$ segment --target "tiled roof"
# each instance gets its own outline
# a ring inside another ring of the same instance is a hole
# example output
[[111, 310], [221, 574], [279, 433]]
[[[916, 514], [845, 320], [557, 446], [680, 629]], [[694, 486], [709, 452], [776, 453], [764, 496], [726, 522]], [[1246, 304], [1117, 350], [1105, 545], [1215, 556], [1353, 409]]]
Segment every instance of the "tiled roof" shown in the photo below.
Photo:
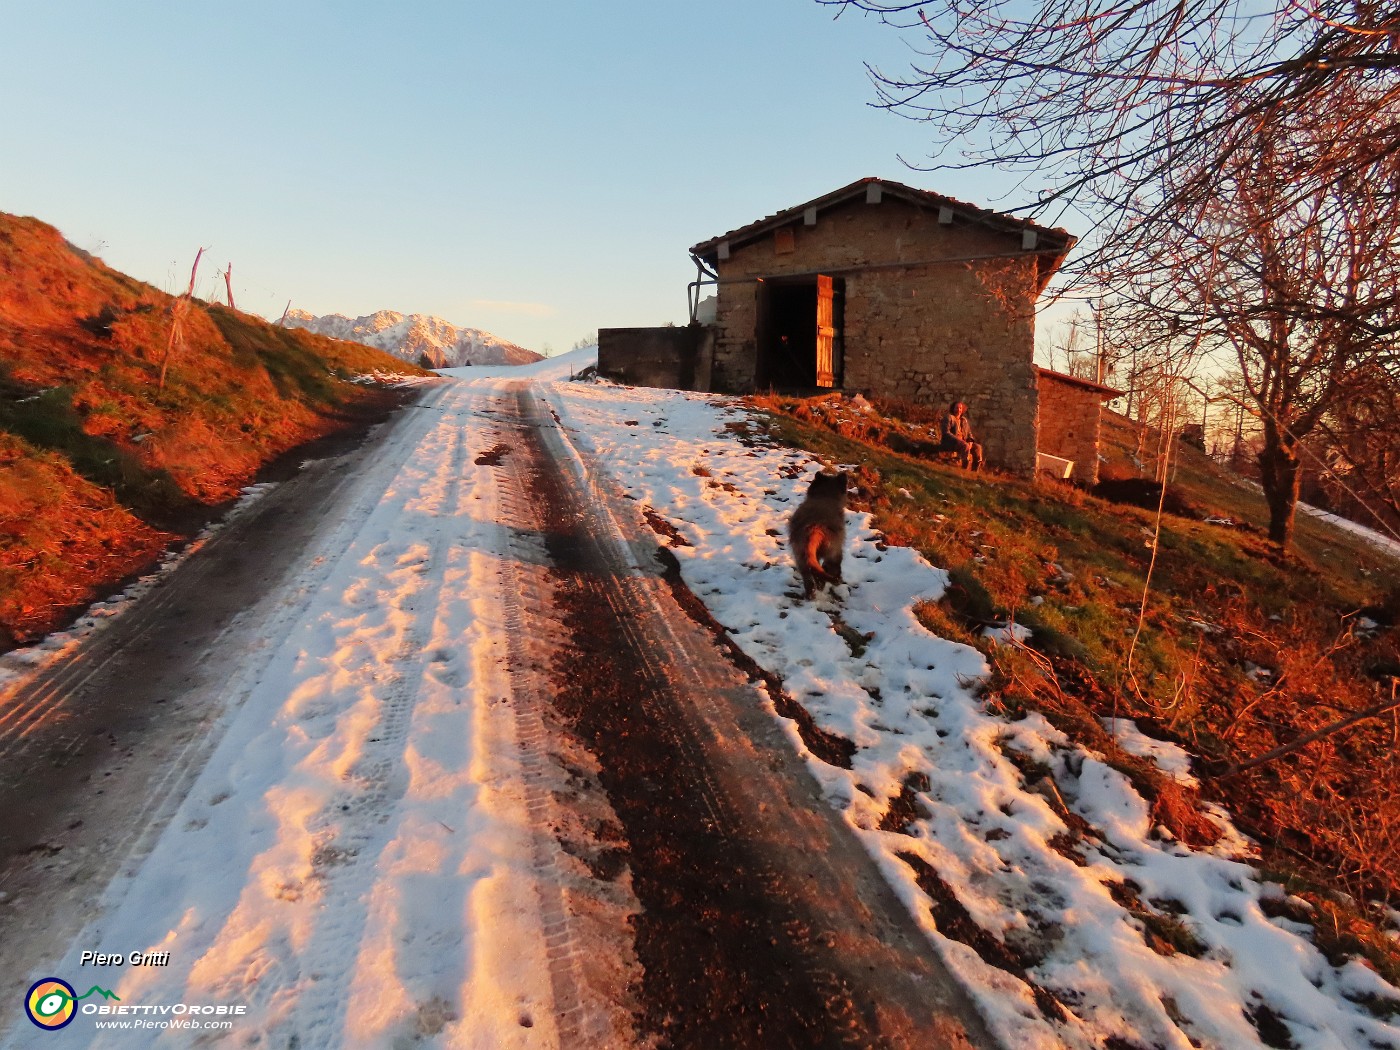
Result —
[[1035, 367], [1038, 375], [1069, 384], [1082, 387], [1099, 393], [1106, 400], [1122, 396], [1126, 392], [1094, 381], [1073, 376], [1036, 365]]
[[1021, 234], [1027, 230], [1035, 231], [1040, 263], [1040, 286], [1044, 287], [1062, 263], [1077, 239], [1065, 229], [1048, 227], [999, 211], [991, 211], [952, 197], [879, 178], [863, 178], [812, 200], [780, 211], [694, 246], [689, 252], [712, 267], [717, 262], [721, 244], [727, 241], [731, 252], [779, 227], [799, 221], [809, 209], [821, 210], [864, 197], [872, 186], [878, 185], [882, 197], [891, 196], [919, 206], [951, 209], [955, 215], [1008, 234]]
[[1042, 227], [1026, 219], [990, 210], [940, 194], [875, 177], [867, 177], [810, 201], [786, 209], [698, 244], [691, 248], [691, 254], [712, 264], [716, 261], [720, 244], [727, 241], [733, 250], [771, 230], [801, 218], [809, 208], [823, 209], [864, 195], [870, 186], [878, 184], [882, 194], [904, 199], [917, 205], [952, 209], [956, 214], [1004, 232], [1017, 233], [1028, 230], [1034, 231], [1041, 242], [1054, 253], [1056, 267], [1077, 239], [1063, 229]]

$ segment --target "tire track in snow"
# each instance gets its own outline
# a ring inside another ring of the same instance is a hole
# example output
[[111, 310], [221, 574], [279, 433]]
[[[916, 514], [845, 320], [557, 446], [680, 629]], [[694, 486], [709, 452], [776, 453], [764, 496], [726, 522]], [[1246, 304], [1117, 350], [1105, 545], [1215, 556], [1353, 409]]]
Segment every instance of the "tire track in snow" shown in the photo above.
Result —
[[[222, 706], [235, 711], [247, 701], [266, 674], [277, 641], [286, 638], [292, 627], [305, 619], [309, 605], [339, 563], [339, 559], [318, 556], [297, 577], [291, 593], [260, 626], [240, 662], [240, 670], [226, 684]], [[200, 760], [207, 755], [211, 742], [205, 737], [195, 736], [167, 763], [165, 771], [155, 782], [132, 823], [137, 833], [129, 846], [121, 851], [128, 876], [134, 876], [141, 862], [150, 853], [173, 812], [198, 776]], [[350, 490], [349, 508], [320, 546], [323, 550], [346, 551], [349, 539], [372, 514], [380, 495], [372, 477], [345, 472], [325, 498], [332, 505], [343, 492]], [[205, 569], [180, 583], [186, 593], [198, 591], [211, 570]], [[237, 624], [230, 624], [217, 635], [206, 651], [215, 651], [234, 631]], [[159, 622], [153, 614], [146, 616], [136, 637], [146, 634]], [[172, 600], [170, 587], [156, 608], [161, 609]], [[434, 391], [425, 401], [425, 405], [441, 399], [443, 391]], [[224, 538], [227, 533], [219, 533], [214, 542]]]
[[[551, 769], [546, 746], [550, 736], [543, 718], [552, 692], [539, 654], [529, 652], [525, 640], [557, 631], [543, 612], [551, 606], [547, 587], [537, 574], [528, 579], [523, 567], [538, 559], [544, 551], [518, 537], [511, 544], [516, 557], [504, 559], [500, 596], [509, 657], [513, 714], [525, 783], [525, 804], [537, 831], [531, 843], [555, 1023], [561, 1048], [604, 1045], [612, 1026], [610, 1020], [586, 994], [578, 957], [586, 950], [585, 940], [564, 899], [559, 846], [542, 833], [542, 829], [558, 825], [558, 805], [553, 794], [556, 777]], [[519, 529], [541, 532], [545, 523], [528, 491], [525, 471], [536, 468], [525, 432], [531, 425], [521, 412], [519, 397], [496, 400], [493, 414], [515, 441], [512, 455], [494, 469], [505, 517]]]
[[[72, 696], [121, 657], [122, 649], [110, 647], [94, 652], [95, 647], [84, 647], [71, 658], [40, 674], [17, 690], [0, 713], [0, 763], [13, 763], [28, 751], [35, 732], [46, 725], [53, 715], [70, 722], [75, 716], [66, 709]], [[124, 645], [135, 644], [159, 625], [166, 608], [176, 601], [196, 592], [210, 574], [224, 533], [219, 533], [193, 550], [179, 578], [158, 586], [125, 615], [135, 623], [125, 625]]]
[[636, 884], [644, 909], [638, 921], [638, 952], [647, 969], [645, 995], [648, 1026], [669, 1046], [767, 1045], [880, 1047], [996, 1045], [961, 990], [942, 966], [868, 856], [833, 812], [758, 692], [724, 662], [710, 638], [681, 612], [650, 562], [655, 541], [629, 541], [619, 521], [639, 517], [575, 451], [562, 427], [549, 425], [534, 398], [520, 392], [521, 415], [539, 425], [541, 468], [534, 498], [551, 509], [550, 552], [560, 570], [565, 622], [577, 647], [577, 661], [556, 676], [557, 704], [597, 751], [612, 800], [627, 830]]
[[[384, 472], [372, 468], [364, 473], [346, 472], [327, 495], [324, 504], [335, 507], [342, 493], [347, 493], [346, 509], [333, 526], [320, 531], [313, 548], [327, 553], [317, 554], [289, 585], [271, 615], [260, 624], [254, 638], [242, 655], [239, 671], [226, 683], [224, 706], [237, 712], [274, 673], [272, 667], [283, 655], [278, 648], [306, 618], [311, 607], [331, 578], [356, 554], [353, 541], [373, 515], [384, 495]], [[197, 763], [183, 762], [187, 755], [197, 760], [205, 755], [209, 742], [196, 738], [183, 750], [145, 801], [134, 822], [137, 837], [122, 855], [126, 878], [108, 891], [104, 911], [114, 911], [132, 887], [143, 862], [153, 852], [174, 811], [188, 794], [201, 771]], [[414, 447], [435, 420], [430, 416], [409, 415], [404, 421], [404, 441]], [[267, 978], [288, 972], [274, 966], [260, 971], [258, 985], [269, 993], [278, 990]], [[78, 936], [75, 945], [100, 943], [100, 925]], [[434, 408], [447, 391], [431, 391], [418, 408]], [[212, 652], [235, 628], [230, 624], [208, 648]], [[200, 585], [205, 577], [203, 573], [184, 582], [186, 589]], [[266, 995], [251, 995], [248, 1003], [266, 1005]], [[402, 657], [411, 645], [406, 637], [398, 655]], [[157, 809], [170, 810], [155, 820]], [[224, 1037], [205, 1035], [203, 1042]], [[337, 854], [328, 852], [324, 858], [331, 861]]]
[[[601, 794], [584, 782], [578, 746], [559, 740], [557, 724], [528, 726], [511, 701], [509, 638], [520, 620], [547, 652], [553, 630], [538, 550], [517, 589], [502, 571], [514, 555], [504, 500], [512, 481], [466, 461], [492, 430], [508, 424], [469, 383], [434, 391], [439, 410], [405, 416], [390, 444], [358, 474], [358, 497], [334, 526], [315, 530], [320, 556], [268, 598], [275, 610], [238, 636], [258, 635], [257, 651], [220, 687], [231, 714], [198, 777], [132, 862], [135, 872], [108, 885], [99, 916], [72, 942], [58, 972], [77, 972], [77, 952], [96, 946], [172, 950], [171, 966], [111, 973], [123, 1002], [229, 1002], [249, 1009], [230, 1033], [205, 1033], [198, 1043], [315, 1047], [414, 1045], [516, 1047], [631, 1046], [629, 898], [626, 872], [594, 873]], [[82, 1017], [67, 1036], [77, 1047], [189, 1046], [189, 1034], [100, 1031]], [[533, 776], [522, 776], [519, 735], [536, 758]], [[504, 611], [500, 591], [512, 595], [518, 617]]]
[[[38, 958], [57, 959], [60, 950], [38, 944], [74, 930], [70, 969], [79, 951], [102, 942], [111, 918], [139, 885], [138, 874], [167, 831], [178, 832], [171, 819], [182, 809], [207, 815], [210, 806], [198, 799], [223, 795], [214, 788], [192, 791], [230, 726], [279, 660], [279, 649], [347, 554], [348, 542], [372, 515], [384, 492], [385, 472], [371, 454], [392, 442], [412, 445], [429, 421], [406, 411], [379, 426], [357, 452], [334, 454], [249, 506], [174, 572], [106, 629], [83, 641], [75, 655], [89, 658], [62, 662], [33, 681], [61, 704], [91, 701], [72, 685], [93, 678], [109, 687], [113, 675], [130, 674], [133, 645], [169, 618], [168, 611], [206, 604], [210, 587], [223, 587], [231, 570], [241, 579], [245, 572], [239, 548], [256, 549], [265, 537], [289, 528], [301, 540], [282, 561], [291, 566], [299, 552], [327, 551], [306, 560], [300, 570], [277, 567], [272, 571], [282, 580], [204, 639], [195, 659], [202, 671], [201, 682], [174, 685], [161, 678], [148, 698], [201, 712], [195, 731], [181, 732], [172, 751], [163, 737], [141, 747], [137, 780], [122, 790], [116, 779], [105, 781], [109, 811], [83, 814], [103, 835], [100, 849], [83, 850], [82, 880], [66, 879], [60, 893], [51, 876], [35, 873], [50, 890], [29, 889], [25, 928], [9, 930], [3, 957], [18, 962], [17, 975], [26, 972]], [[24, 872], [6, 872], [24, 894], [29, 881]], [[76, 931], [79, 914], [95, 915], [83, 930]], [[444, 389], [428, 390], [425, 402], [440, 401]], [[341, 510], [334, 519], [317, 515], [324, 506]], [[354, 462], [368, 469], [347, 469]]]
[[[427, 650], [444, 585], [444, 566], [451, 539], [447, 529], [434, 530], [425, 559], [398, 563], [426, 581], [425, 585], [403, 596], [403, 605], [412, 613], [390, 662], [393, 676], [381, 694], [379, 721], [365, 750], [342, 776], [345, 786], [308, 825], [316, 831], [317, 848], [312, 856], [312, 872], [323, 904], [306, 947], [297, 956], [301, 979], [310, 983], [297, 999], [290, 1038], [304, 1050], [344, 1046], [345, 998], [350, 969], [358, 960], [369, 909], [366, 896], [375, 882], [378, 857], [391, 838], [390, 818], [407, 785], [404, 751], [413, 710], [430, 659]], [[425, 483], [444, 482], [432, 508], [423, 510], [431, 520], [451, 516], [457, 508], [467, 450], [465, 430], [442, 421], [434, 429], [445, 433], [448, 443], [444, 464], [425, 476]], [[381, 547], [385, 555], [398, 551], [397, 543], [417, 538], [409, 534]], [[382, 561], [377, 550], [371, 566], [378, 568]]]
[[[81, 643], [71, 656], [0, 692], [0, 766], [11, 765], [28, 751], [35, 732], [53, 721], [76, 721], [78, 716], [70, 710], [73, 698], [90, 682], [121, 661], [128, 650], [162, 625], [168, 609], [197, 597], [219, 569], [219, 556], [230, 546], [248, 544], [250, 527], [269, 517], [273, 517], [298, 494], [284, 483], [275, 483], [271, 492], [249, 506], [236, 508], [216, 523], [218, 531], [197, 538], [184, 548], [179, 569], [122, 612], [121, 631], [106, 630]], [[363, 476], [343, 471], [322, 500], [332, 505], [348, 487], [363, 481]], [[445, 392], [440, 388], [409, 408], [430, 408]], [[231, 628], [227, 628], [207, 647], [212, 650], [220, 643]], [[323, 469], [346, 456], [332, 456]]]

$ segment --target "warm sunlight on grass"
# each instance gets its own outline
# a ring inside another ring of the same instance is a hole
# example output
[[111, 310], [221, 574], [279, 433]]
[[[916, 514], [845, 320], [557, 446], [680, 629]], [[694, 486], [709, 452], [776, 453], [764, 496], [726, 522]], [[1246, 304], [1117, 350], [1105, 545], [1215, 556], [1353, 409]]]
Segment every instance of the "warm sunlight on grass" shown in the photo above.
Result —
[[235, 497], [262, 464], [289, 448], [343, 427], [384, 401], [384, 393], [347, 381], [357, 374], [380, 370], [410, 373], [421, 371], [367, 347], [282, 328], [233, 310], [196, 301], [184, 318], [184, 344], [172, 356], [167, 384], [159, 391], [158, 376], [169, 333], [171, 297], [109, 269], [66, 243], [58, 233], [38, 220], [0, 216], [0, 447], [0, 649], [49, 630], [107, 586], [152, 563], [163, 546], [209, 517], [213, 508]]
[[[1285, 564], [1277, 559], [1260, 528], [1267, 519], [1263, 500], [1192, 450], [1183, 453], [1175, 485], [1203, 517], [1231, 518], [1235, 529], [1168, 514], [1163, 523], [1158, 560], [1140, 634], [1135, 631], [1153, 536], [1154, 514], [1143, 508], [1114, 504], [1066, 484], [966, 472], [890, 449], [908, 449], [917, 429], [901, 421], [845, 414], [822, 402], [760, 397], [775, 437], [841, 463], [859, 465], [857, 509], [868, 510], [890, 542], [914, 546], [952, 577], [946, 596], [917, 610], [929, 630], [982, 648], [994, 670], [986, 701], [1007, 711], [1038, 709], [1060, 729], [1108, 756], [1153, 803], [1156, 820], [1185, 842], [1210, 839], [1198, 807], [1204, 799], [1228, 802], [1240, 826], [1261, 841], [1268, 864], [1350, 895], [1322, 895], [1341, 926], [1378, 927], [1354, 901], [1400, 895], [1400, 765], [1395, 714], [1372, 718], [1243, 774], [1222, 777], [1227, 768], [1385, 700], [1400, 670], [1400, 565], [1361, 539], [1301, 516], [1296, 555]], [[1129, 718], [1200, 756], [1201, 799], [1117, 748], [1103, 718]], [[1346, 941], [1391, 976], [1400, 976], [1400, 952], [1378, 934]], [[991, 645], [981, 629], [1009, 618], [1034, 630], [1027, 646]], [[1121, 472], [1132, 436], [1123, 422], [1106, 428], [1110, 466]]]

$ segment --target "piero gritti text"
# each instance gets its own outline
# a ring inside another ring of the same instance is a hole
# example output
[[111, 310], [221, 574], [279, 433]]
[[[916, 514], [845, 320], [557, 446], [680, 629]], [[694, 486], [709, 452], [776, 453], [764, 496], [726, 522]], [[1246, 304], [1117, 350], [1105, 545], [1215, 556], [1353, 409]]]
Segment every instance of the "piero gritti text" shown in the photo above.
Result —
[[91, 965], [96, 966], [151, 966], [156, 967], [169, 965], [170, 952], [148, 952], [134, 951], [124, 954], [120, 953], [112, 954], [84, 950], [80, 955], [79, 966]]

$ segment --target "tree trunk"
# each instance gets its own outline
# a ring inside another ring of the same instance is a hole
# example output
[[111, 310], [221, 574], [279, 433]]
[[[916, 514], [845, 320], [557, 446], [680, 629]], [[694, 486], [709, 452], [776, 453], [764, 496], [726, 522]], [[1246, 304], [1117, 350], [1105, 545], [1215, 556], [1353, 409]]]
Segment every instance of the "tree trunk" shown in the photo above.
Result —
[[1280, 553], [1287, 553], [1292, 537], [1295, 513], [1301, 479], [1297, 443], [1271, 420], [1265, 419], [1264, 444], [1258, 455], [1262, 485], [1270, 514], [1269, 539], [1279, 547]]

